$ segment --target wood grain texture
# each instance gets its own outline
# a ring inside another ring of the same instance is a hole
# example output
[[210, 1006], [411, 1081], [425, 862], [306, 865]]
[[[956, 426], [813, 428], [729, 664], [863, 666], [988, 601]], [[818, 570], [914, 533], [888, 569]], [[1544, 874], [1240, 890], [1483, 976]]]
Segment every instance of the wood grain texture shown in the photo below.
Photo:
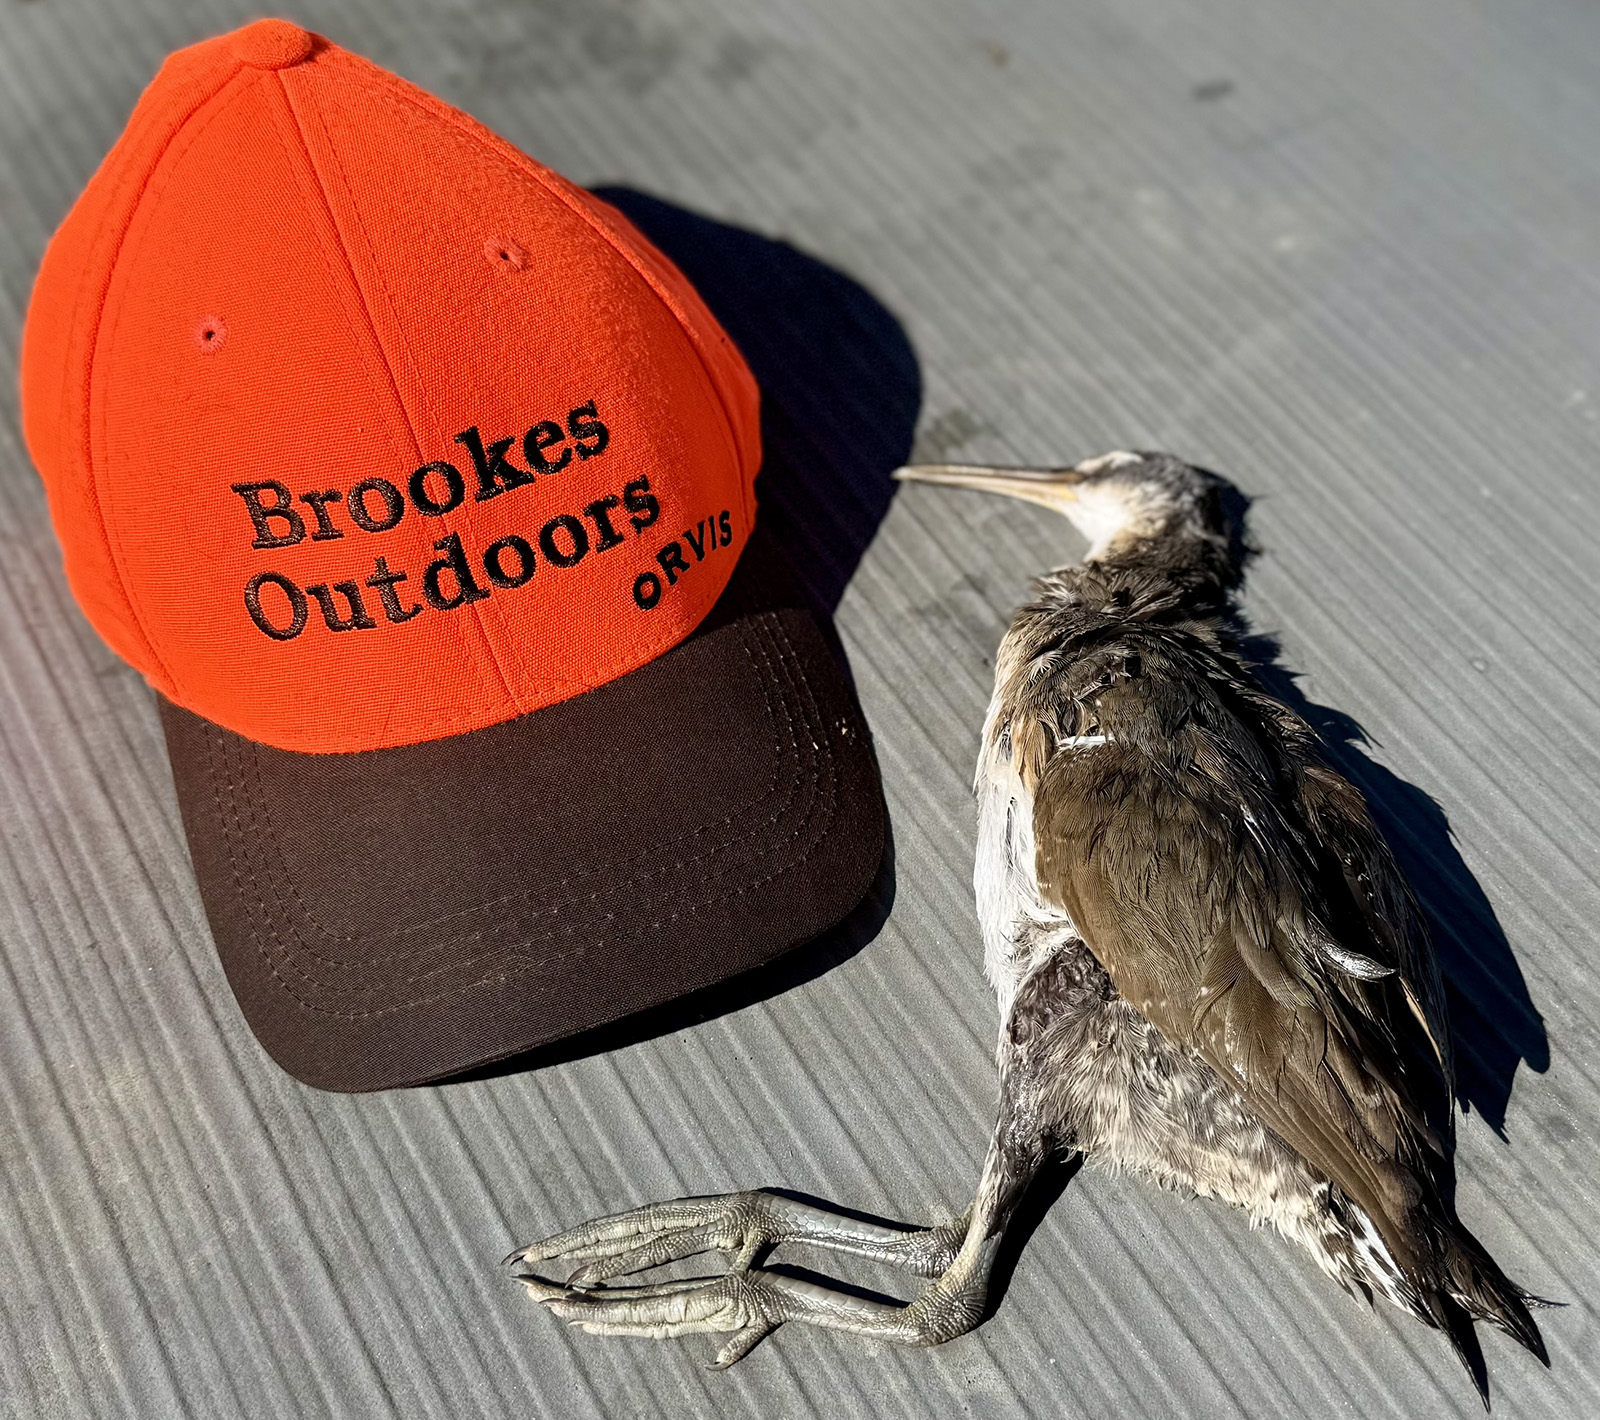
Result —
[[1163, 447], [1224, 473], [1257, 499], [1247, 609], [1326, 726], [1371, 737], [1339, 760], [1371, 797], [1439, 930], [1468, 1097], [1459, 1153], [1461, 1215], [1513, 1277], [1571, 1306], [1543, 1316], [1552, 1372], [1487, 1337], [1497, 1415], [1555, 1420], [1600, 1414], [1594, 1299], [1600, 1288], [1600, 981], [1594, 968], [1600, 907], [1600, 555], [1600, 13], [1576, 0], [1338, 0], [1294, 7], [1249, 0], [917, 0], [331, 0], [283, 10], [452, 100], [582, 184], [616, 184], [803, 252], [740, 248], [798, 282], [740, 336], [780, 397], [768, 429], [796, 466], [770, 480], [767, 510], [810, 555], [878, 743], [896, 845], [875, 909], [782, 990], [613, 1050], [444, 1087], [350, 1099], [311, 1092], [276, 1071], [247, 1034], [221, 976], [189, 871], [151, 696], [76, 613], [16, 419], [16, 338], [41, 248], [167, 50], [252, 17], [251, 0], [5, 0], [0, 9], [0, 1268], [0, 1413], [9, 1416], [1112, 1416], [1470, 1416], [1477, 1405], [1442, 1340], [1396, 1314], [1362, 1312], [1286, 1247], [1226, 1212], [1092, 1172], [1077, 1176], [1037, 1228], [990, 1323], [933, 1353], [879, 1352], [790, 1328], [725, 1376], [704, 1371], [705, 1347], [588, 1340], [551, 1323], [493, 1265], [511, 1244], [637, 1201], [767, 1182], [912, 1220], [950, 1212], [969, 1197], [990, 1123], [993, 1023], [971, 900], [971, 771], [996, 643], [1032, 572], [1082, 549], [1048, 514], [954, 492], [848, 483], [906, 454], [1063, 463], [1116, 446]]

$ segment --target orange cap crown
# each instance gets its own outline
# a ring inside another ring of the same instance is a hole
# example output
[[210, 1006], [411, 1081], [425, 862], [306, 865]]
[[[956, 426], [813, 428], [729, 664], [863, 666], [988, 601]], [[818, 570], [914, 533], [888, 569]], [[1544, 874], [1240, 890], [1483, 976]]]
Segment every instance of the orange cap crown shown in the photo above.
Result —
[[98, 630], [169, 699], [244, 736], [287, 749], [328, 752], [393, 747], [496, 724], [613, 680], [680, 642], [721, 594], [752, 524], [759, 441], [756, 386], [737, 351], [682, 275], [624, 217], [416, 87], [287, 22], [268, 20], [172, 55], [139, 102], [127, 128], [49, 245], [31, 302], [22, 352], [26, 440], [45, 480], [73, 591]]

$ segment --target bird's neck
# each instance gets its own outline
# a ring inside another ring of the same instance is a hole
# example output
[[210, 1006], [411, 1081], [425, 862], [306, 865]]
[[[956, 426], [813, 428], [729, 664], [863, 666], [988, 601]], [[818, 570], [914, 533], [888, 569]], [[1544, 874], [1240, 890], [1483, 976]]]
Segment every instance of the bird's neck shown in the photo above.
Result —
[[1182, 600], [1193, 613], [1225, 615], [1232, 610], [1234, 594], [1242, 579], [1242, 558], [1225, 537], [1188, 527], [1164, 529], [1152, 535], [1121, 537], [1091, 554], [1082, 565], [1110, 583], [1160, 588]]

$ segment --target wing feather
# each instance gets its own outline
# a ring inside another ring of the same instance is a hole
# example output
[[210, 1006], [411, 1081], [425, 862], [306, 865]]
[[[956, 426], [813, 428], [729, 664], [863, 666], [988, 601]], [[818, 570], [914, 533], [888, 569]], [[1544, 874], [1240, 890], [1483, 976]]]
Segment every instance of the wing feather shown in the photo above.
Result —
[[1092, 754], [1057, 755], [1045, 768], [1034, 801], [1040, 891], [1071, 917], [1125, 999], [1173, 1041], [1193, 1047], [1236, 1087], [1260, 1118], [1378, 1220], [1398, 1220], [1415, 1204], [1420, 1185], [1413, 1171], [1442, 1163], [1442, 1137], [1449, 1124], [1448, 1040], [1438, 976], [1416, 906], [1354, 788], [1264, 722], [1213, 706], [1157, 738], [1124, 721], [1121, 735]]
[[1351, 921], [1346, 933], [1360, 933], [1366, 955], [1397, 973], [1408, 1010], [1421, 1026], [1448, 1085], [1453, 1089], [1454, 1073], [1443, 981], [1419, 903], [1377, 828], [1358, 789], [1323, 763], [1313, 762], [1306, 766], [1299, 798], [1311, 841], [1325, 846], [1328, 873], [1338, 872]]

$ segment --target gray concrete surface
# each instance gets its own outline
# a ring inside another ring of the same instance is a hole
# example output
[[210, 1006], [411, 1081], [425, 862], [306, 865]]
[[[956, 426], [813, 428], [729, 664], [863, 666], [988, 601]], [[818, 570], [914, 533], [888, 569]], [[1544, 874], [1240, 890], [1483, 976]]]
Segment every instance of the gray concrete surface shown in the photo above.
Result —
[[151, 696], [75, 611], [16, 416], [16, 338], [40, 250], [166, 50], [250, 18], [255, 0], [0, 0], [0, 1413], [9, 1416], [1100, 1416], [1441, 1417], [1478, 1409], [1443, 1340], [1401, 1317], [1359, 1309], [1288, 1249], [1225, 1211], [1086, 1170], [1067, 1184], [1031, 1233], [993, 1320], [935, 1353], [891, 1353], [788, 1327], [727, 1375], [706, 1372], [706, 1344], [604, 1341], [568, 1334], [495, 1271], [511, 1243], [638, 1200], [773, 1182], [908, 1220], [959, 1209], [968, 1195], [988, 1131], [993, 1023], [968, 885], [973, 829], [967, 788], [994, 645], [1031, 572], [1082, 550], [1048, 515], [941, 490], [889, 491], [882, 474], [906, 453], [1060, 462], [1120, 445], [1167, 447], [1226, 473], [1256, 499], [1248, 609], [1391, 830], [1434, 918], [1451, 980], [1465, 1095], [1460, 1210], [1514, 1277], [1570, 1306], [1544, 1315], [1553, 1371], [1486, 1336], [1498, 1415], [1546, 1420], [1600, 1415], [1597, 1096], [1600, 746], [1596, 637], [1600, 347], [1600, 10], [1579, 0], [1258, 0], [773, 0], [369, 0], [284, 4], [289, 13], [450, 99], [583, 184], [611, 183], [715, 291], [769, 389], [767, 506], [835, 617], [881, 755], [896, 847], [875, 899], [850, 925], [772, 977], [610, 1038], [611, 1048], [445, 1087], [350, 1099], [311, 1092], [280, 1074], [248, 1036], [219, 971], [189, 872]]

